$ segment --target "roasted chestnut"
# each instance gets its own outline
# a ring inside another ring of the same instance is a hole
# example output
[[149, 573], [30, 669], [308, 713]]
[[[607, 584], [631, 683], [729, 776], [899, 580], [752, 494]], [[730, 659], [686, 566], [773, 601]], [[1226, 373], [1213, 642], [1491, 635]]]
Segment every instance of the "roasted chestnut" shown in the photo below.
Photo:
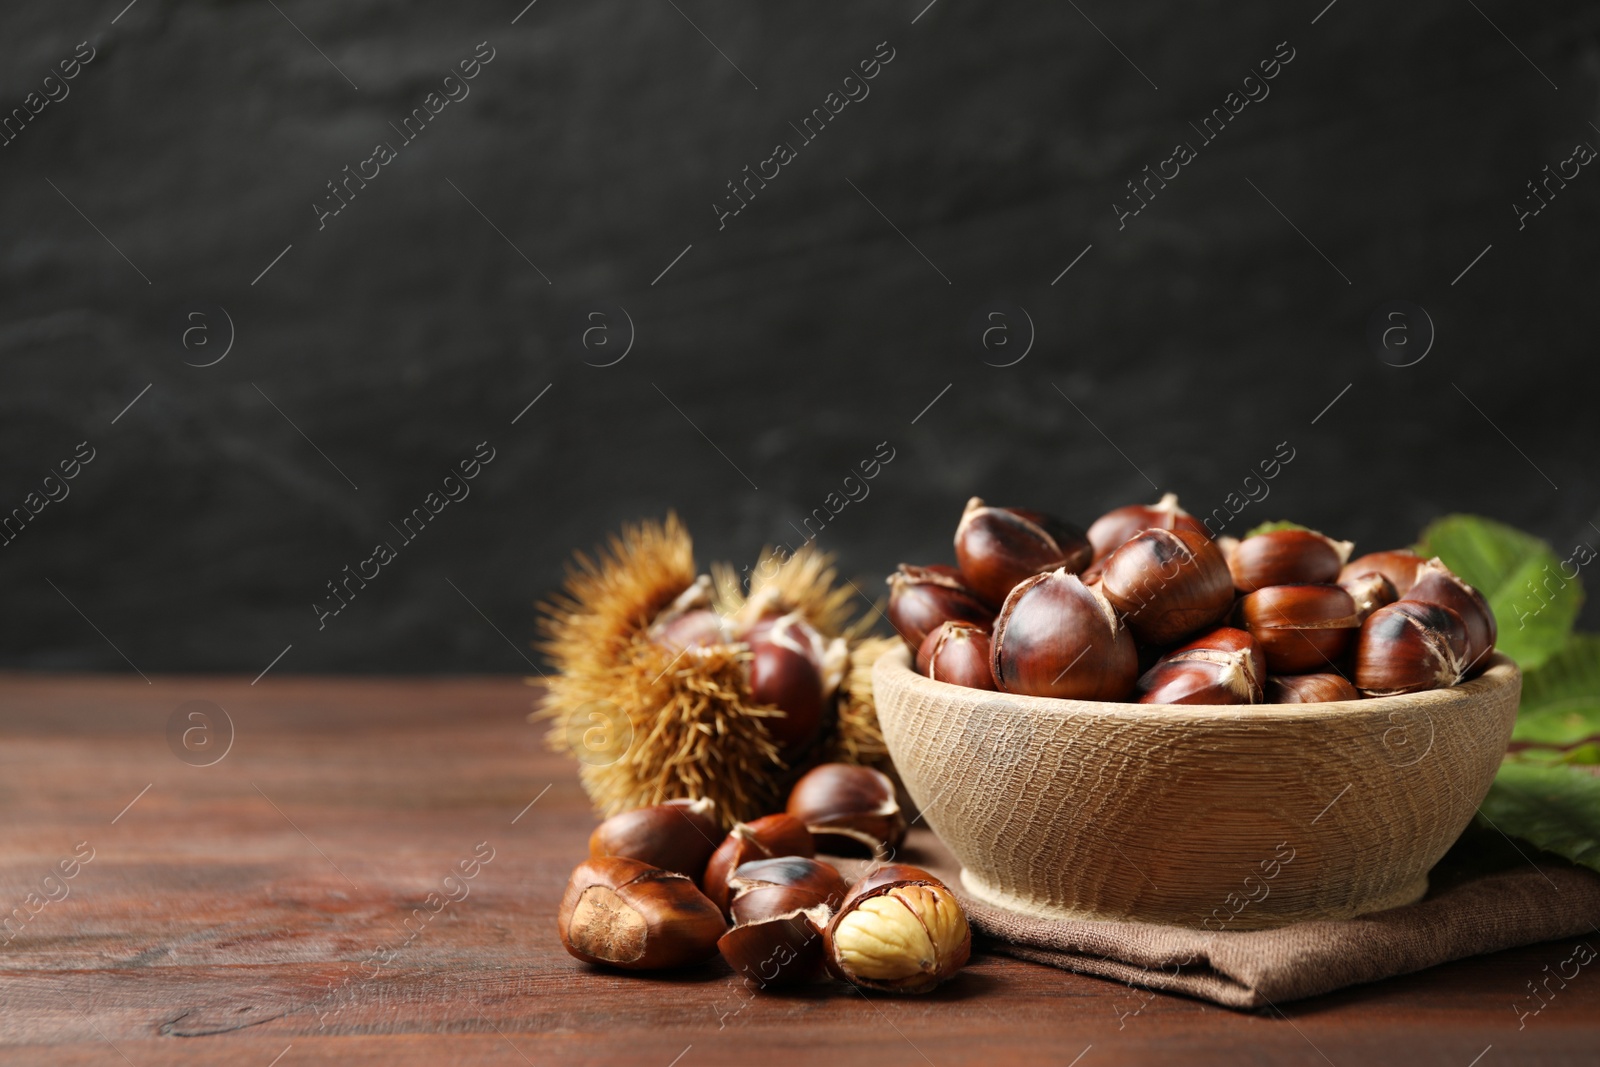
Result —
[[1359, 627], [1355, 604], [1349, 593], [1335, 584], [1269, 585], [1245, 596], [1238, 605], [1239, 616], [1265, 654], [1269, 674], [1292, 674], [1332, 670], [1351, 645]]
[[1132, 536], [1105, 559], [1100, 589], [1138, 640], [1153, 645], [1169, 645], [1221, 620], [1234, 603], [1234, 588], [1228, 565], [1206, 534], [1190, 530], [1146, 529]]
[[794, 785], [787, 802], [787, 813], [805, 826], [824, 849], [853, 851], [855, 846], [863, 846], [875, 855], [882, 855], [901, 844], [908, 826], [897, 801], [894, 783], [883, 773], [868, 767], [839, 763], [827, 763], [813, 768]]
[[718, 908], [697, 889], [689, 877], [622, 857], [601, 857], [583, 862], [572, 873], [559, 909], [558, 930], [563, 945], [571, 955], [586, 962], [640, 970], [676, 967], [696, 963], [713, 955], [726, 926]]
[[936, 630], [944, 621], [963, 621], [988, 626], [994, 618], [994, 609], [966, 585], [960, 572], [943, 564], [924, 567], [903, 564], [887, 580], [890, 590], [887, 618], [914, 654], [929, 633]]
[[1170, 530], [1188, 530], [1209, 538], [1209, 533], [1204, 525], [1179, 506], [1177, 494], [1167, 493], [1154, 505], [1130, 505], [1116, 508], [1103, 515], [1090, 526], [1086, 535], [1091, 544], [1096, 559], [1104, 558], [1140, 531], [1153, 529]]
[[1245, 538], [1234, 548], [1227, 561], [1235, 585], [1240, 592], [1249, 593], [1261, 588], [1280, 585], [1331, 584], [1337, 580], [1353, 546], [1351, 542], [1335, 541], [1316, 531], [1300, 529], [1280, 529], [1261, 533]]
[[1497, 626], [1493, 612], [1486, 599], [1479, 591], [1456, 576], [1439, 558], [1435, 557], [1421, 564], [1417, 569], [1414, 583], [1405, 595], [1404, 599], [1436, 604], [1452, 609], [1465, 624], [1468, 636], [1464, 676], [1471, 677], [1485, 669], [1497, 639]]
[[927, 636], [917, 652], [916, 665], [918, 672], [936, 680], [976, 689], [993, 690], [994, 684], [990, 671], [991, 642], [987, 628], [972, 623], [948, 621]]
[[708, 862], [723, 832], [716, 816], [714, 802], [708, 799], [679, 799], [618, 814], [604, 821], [593, 831], [589, 840], [590, 857], [623, 857], [686, 875], [698, 882], [702, 879]]
[[893, 863], [868, 875], [851, 890], [826, 930], [825, 943], [828, 967], [835, 975], [863, 988], [900, 993], [926, 993], [958, 972], [970, 956], [971, 930], [961, 905], [942, 882], [923, 869]]
[[1267, 703], [1278, 704], [1328, 702], [1358, 699], [1361, 695], [1352, 683], [1340, 675], [1329, 673], [1313, 673], [1296, 675], [1268, 676], [1266, 692]]
[[1093, 551], [1084, 532], [1072, 524], [1040, 512], [1022, 509], [991, 507], [975, 496], [967, 504], [953, 542], [960, 571], [969, 586], [991, 604], [1001, 604], [1016, 584], [1035, 574], [1060, 568], [1077, 573], [1090, 563]]
[[706, 896], [725, 913], [729, 910], [732, 894], [730, 881], [736, 869], [755, 860], [789, 856], [810, 857], [815, 855], [815, 842], [801, 821], [787, 814], [773, 814], [735, 825], [714, 852], [707, 865], [703, 883]]
[[998, 690], [1020, 694], [1105, 701], [1123, 701], [1131, 691], [1138, 674], [1138, 653], [1135, 641], [1104, 594], [1063, 569], [1027, 578], [1013, 589], [997, 617], [991, 640], [991, 672]]
[[1163, 657], [1139, 678], [1136, 687], [1139, 703], [1204, 705], [1257, 704], [1263, 701], [1264, 658], [1256, 641], [1247, 631], [1223, 626]]
[[1356, 687], [1366, 696], [1388, 696], [1454, 686], [1465, 672], [1469, 636], [1466, 624], [1454, 610], [1434, 603], [1402, 599], [1375, 612], [1362, 626], [1356, 652], [1354, 679]]

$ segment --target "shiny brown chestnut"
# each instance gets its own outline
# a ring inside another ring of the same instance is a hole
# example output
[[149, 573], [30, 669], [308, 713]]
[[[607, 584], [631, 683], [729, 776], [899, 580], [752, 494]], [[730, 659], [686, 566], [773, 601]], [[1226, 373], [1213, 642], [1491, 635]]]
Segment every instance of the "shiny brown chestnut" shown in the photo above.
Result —
[[991, 604], [1001, 604], [1016, 584], [1035, 574], [1061, 568], [1077, 573], [1090, 563], [1093, 551], [1084, 532], [1074, 525], [1039, 511], [986, 506], [979, 497], [969, 499], [955, 534], [954, 545], [959, 569], [969, 586]]
[[1316, 531], [1297, 529], [1284, 529], [1260, 533], [1240, 541], [1227, 560], [1236, 588], [1243, 593], [1250, 593], [1262, 588], [1280, 585], [1332, 584], [1337, 580], [1353, 546], [1351, 542], [1336, 541]]
[[1452, 686], [1459, 682], [1467, 665], [1468, 629], [1455, 610], [1432, 603], [1403, 599], [1376, 611], [1362, 626], [1356, 650], [1354, 682], [1363, 695], [1371, 697], [1396, 695]]
[[1267, 586], [1245, 596], [1238, 605], [1239, 616], [1264, 653], [1269, 674], [1292, 674], [1329, 671], [1352, 644], [1359, 626], [1355, 603], [1350, 594], [1337, 585], [1321, 584]]
[[782, 617], [762, 626], [750, 641], [749, 688], [754, 705], [776, 708], [782, 715], [764, 718], [762, 722], [786, 759], [802, 750], [817, 737], [823, 727], [827, 696], [822, 669], [823, 644], [820, 635], [797, 613]]
[[1119, 702], [1129, 695], [1138, 675], [1138, 650], [1132, 635], [1102, 592], [1086, 586], [1077, 576], [1061, 569], [1025, 579], [1011, 592], [997, 618], [991, 640], [991, 672], [998, 690], [1017, 694]]
[[1451, 609], [1459, 615], [1466, 627], [1468, 639], [1464, 677], [1472, 677], [1486, 668], [1497, 639], [1497, 624], [1492, 610], [1482, 593], [1455, 575], [1437, 556], [1421, 564], [1416, 571], [1415, 580], [1403, 599], [1436, 604]]
[[887, 579], [890, 593], [887, 615], [891, 624], [915, 654], [928, 633], [937, 630], [944, 621], [963, 621], [987, 626], [993, 621], [995, 610], [967, 585], [959, 571], [946, 565], [917, 566], [901, 564], [896, 572]]
[[744, 924], [823, 905], [832, 910], [840, 905], [849, 887], [838, 871], [827, 863], [808, 857], [784, 856], [745, 863], [735, 870], [729, 880], [731, 896], [730, 912], [734, 923]]
[[1107, 556], [1136, 534], [1149, 529], [1174, 530], [1187, 530], [1210, 538], [1204, 524], [1179, 506], [1177, 494], [1167, 493], [1155, 505], [1129, 505], [1116, 508], [1103, 515], [1090, 526], [1086, 535], [1091, 544], [1095, 560]]
[[1390, 580], [1396, 591], [1397, 597], [1404, 597], [1414, 582], [1418, 567], [1424, 562], [1422, 557], [1408, 550], [1386, 550], [1363, 555], [1346, 563], [1340, 572], [1339, 580], [1342, 584], [1346, 579], [1373, 572], [1380, 573]]
[[1358, 699], [1361, 695], [1352, 683], [1340, 675], [1329, 673], [1312, 673], [1296, 675], [1269, 676], [1267, 680], [1266, 693], [1267, 702], [1275, 704], [1314, 703], [1350, 700]]
[[948, 621], [927, 636], [917, 652], [916, 663], [918, 672], [932, 679], [976, 689], [993, 690], [994, 684], [990, 671], [990, 637], [987, 628], [971, 623]]
[[801, 821], [787, 814], [772, 814], [744, 823], [737, 823], [719, 845], [708, 862], [702, 884], [706, 895], [724, 913], [728, 912], [732, 896], [730, 881], [736, 869], [751, 861], [786, 856], [811, 857], [815, 855], [815, 842]]
[[1356, 607], [1357, 618], [1363, 622], [1377, 609], [1395, 601], [1398, 597], [1392, 582], [1380, 572], [1373, 571], [1342, 578], [1337, 584], [1351, 595]]
[[794, 988], [823, 978], [825, 971], [825, 929], [834, 912], [826, 904], [741, 923], [723, 935], [716, 946], [730, 966], [745, 978], [748, 987], [762, 991]]
[[1133, 535], [1105, 559], [1100, 588], [1137, 640], [1152, 645], [1169, 645], [1218, 622], [1227, 614], [1234, 601], [1235, 589], [1227, 563], [1206, 534], [1189, 530], [1147, 529]]
[[726, 926], [721, 912], [686, 876], [621, 857], [604, 857], [587, 860], [573, 871], [561, 903], [557, 927], [564, 948], [575, 957], [586, 962], [638, 970], [678, 967], [696, 963], [713, 955]]
[[703, 877], [707, 864], [723, 833], [715, 812], [715, 802], [709, 799], [678, 799], [621, 813], [602, 822], [592, 833], [589, 840], [590, 857], [623, 857], [686, 875], [698, 883]]
[[891, 864], [874, 871], [854, 886], [825, 931], [827, 966], [833, 974], [863, 988], [906, 994], [926, 993], [957, 973], [970, 957], [971, 932], [964, 910], [946, 886], [927, 871], [907, 865]]
[[1139, 678], [1136, 687], [1138, 703], [1204, 705], [1257, 704], [1263, 702], [1264, 659], [1257, 642], [1246, 630], [1222, 626], [1163, 657]]
[[903, 841], [908, 826], [897, 800], [894, 784], [888, 776], [872, 768], [842, 763], [828, 763], [817, 766], [803, 776], [792, 788], [786, 806], [787, 814], [802, 823], [824, 848], [834, 851], [856, 851], [856, 846], [863, 846], [875, 855], [882, 855]]

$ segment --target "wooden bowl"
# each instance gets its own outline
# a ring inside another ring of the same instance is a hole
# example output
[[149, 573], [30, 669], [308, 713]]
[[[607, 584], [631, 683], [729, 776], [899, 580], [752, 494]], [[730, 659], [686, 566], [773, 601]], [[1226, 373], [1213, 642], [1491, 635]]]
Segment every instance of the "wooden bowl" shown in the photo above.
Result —
[[1315, 704], [1234, 706], [1133, 705], [1021, 696], [974, 690], [928, 679], [912, 671], [905, 648], [881, 656], [873, 671], [877, 713], [897, 770], [924, 816], [962, 864], [964, 887], [985, 902], [1037, 917], [1142, 921], [1218, 930], [1263, 929], [1311, 919], [1341, 919], [1415, 902], [1426, 893], [1428, 872], [1463, 831], [1489, 788], [1509, 742], [1522, 682], [1516, 664], [1498, 653], [1484, 675], [1453, 688], [1400, 696]]

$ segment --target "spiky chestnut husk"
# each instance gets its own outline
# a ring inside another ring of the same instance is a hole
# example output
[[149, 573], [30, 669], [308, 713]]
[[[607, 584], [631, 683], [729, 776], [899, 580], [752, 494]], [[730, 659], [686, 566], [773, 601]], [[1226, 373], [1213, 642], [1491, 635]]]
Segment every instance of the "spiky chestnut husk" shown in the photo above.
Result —
[[870, 766], [889, 772], [893, 770], [887, 746], [877, 715], [872, 680], [872, 667], [881, 656], [904, 645], [900, 638], [865, 637], [850, 650], [848, 670], [840, 690], [837, 715], [838, 727], [824, 751], [824, 760]]

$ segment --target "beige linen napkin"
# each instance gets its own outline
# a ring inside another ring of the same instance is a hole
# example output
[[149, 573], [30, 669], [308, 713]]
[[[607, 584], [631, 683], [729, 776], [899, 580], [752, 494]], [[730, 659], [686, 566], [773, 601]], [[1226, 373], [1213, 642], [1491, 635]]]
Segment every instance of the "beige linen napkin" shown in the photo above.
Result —
[[[1149, 923], [1045, 920], [1012, 912], [973, 900], [960, 884], [960, 866], [930, 829], [914, 828], [898, 860], [923, 866], [944, 880], [964, 904], [976, 934], [988, 938], [982, 947], [1016, 957], [1136, 985], [1186, 994], [1238, 1009], [1257, 1008], [1428, 968], [1448, 961], [1554, 939], [1587, 935], [1588, 944], [1600, 950], [1600, 875], [1525, 848], [1532, 861], [1496, 839], [1470, 831], [1431, 875], [1431, 892], [1419, 903], [1342, 921], [1306, 922], [1275, 930], [1219, 933]], [[865, 861], [835, 861], [851, 877], [867, 867]]]

